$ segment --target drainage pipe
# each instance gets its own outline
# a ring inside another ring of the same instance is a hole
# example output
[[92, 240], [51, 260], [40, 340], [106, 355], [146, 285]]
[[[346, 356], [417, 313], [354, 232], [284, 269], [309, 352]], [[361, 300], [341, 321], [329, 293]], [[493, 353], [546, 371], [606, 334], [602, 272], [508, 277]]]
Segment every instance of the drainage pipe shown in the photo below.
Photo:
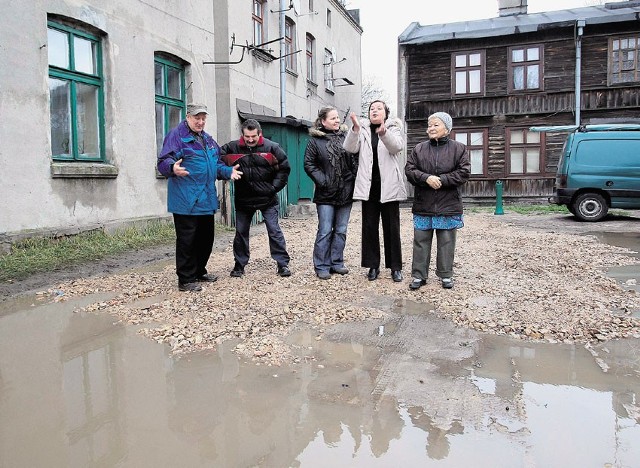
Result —
[[575, 125], [579, 126], [581, 122], [581, 66], [582, 56], [581, 52], [582, 38], [585, 25], [585, 20], [578, 20], [576, 23], [576, 38], [575, 42], [576, 46], [575, 81]]
[[279, 27], [281, 40], [280, 45], [280, 109], [281, 117], [286, 117], [286, 60], [284, 57], [286, 54], [285, 27], [285, 18], [286, 0], [280, 0], [279, 13]]

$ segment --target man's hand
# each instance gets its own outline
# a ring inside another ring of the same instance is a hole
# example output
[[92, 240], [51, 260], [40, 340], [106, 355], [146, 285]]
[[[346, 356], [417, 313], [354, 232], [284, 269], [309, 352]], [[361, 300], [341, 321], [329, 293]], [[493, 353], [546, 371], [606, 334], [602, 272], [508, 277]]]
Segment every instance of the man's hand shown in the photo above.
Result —
[[243, 172], [239, 171], [239, 169], [240, 165], [238, 164], [232, 167], [231, 180], [239, 180], [243, 174]]
[[440, 177], [432, 175], [428, 177], [426, 181], [429, 186], [435, 190], [441, 188], [442, 184]]
[[189, 175], [189, 172], [183, 167], [179, 164], [183, 161], [182, 158], [181, 158], [174, 163], [173, 168], [173, 173], [177, 176], [181, 177]]
[[359, 132], [361, 127], [357, 115], [353, 112], [350, 113], [350, 118], [352, 122], [353, 126], [352, 128], [353, 132], [357, 133]]

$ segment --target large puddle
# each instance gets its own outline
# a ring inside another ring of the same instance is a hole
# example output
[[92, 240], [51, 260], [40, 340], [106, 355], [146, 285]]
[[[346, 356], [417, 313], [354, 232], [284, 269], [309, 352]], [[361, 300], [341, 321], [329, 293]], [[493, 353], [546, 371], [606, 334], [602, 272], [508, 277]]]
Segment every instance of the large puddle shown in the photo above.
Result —
[[224, 346], [215, 352], [179, 357], [170, 355], [168, 348], [137, 335], [135, 328], [116, 323], [111, 316], [73, 312], [77, 308], [96, 299], [44, 304], [22, 300], [13, 312], [0, 314], [0, 467], [75, 467], [98, 466], [272, 467], [505, 466], [637, 466], [640, 459], [640, 340], [611, 342], [591, 351], [579, 346], [532, 344], [455, 329], [414, 303], [397, 303], [393, 321], [385, 323], [360, 323], [337, 327], [321, 341], [310, 331], [302, 331], [291, 338], [304, 362], [293, 367], [267, 367], [241, 361]]
[[[333, 327], [322, 338], [305, 329], [289, 337], [302, 361], [290, 367], [270, 367], [240, 360], [228, 344], [213, 352], [174, 357], [166, 347], [138, 335], [135, 328], [118, 323], [111, 316], [76, 312], [82, 306], [104, 298], [94, 297], [62, 302], [26, 297], [0, 304], [0, 467], [388, 467], [392, 466], [493, 467], [640, 467], [640, 340], [611, 341], [595, 347], [537, 344], [457, 328], [431, 314], [428, 307], [411, 302], [394, 303], [392, 318], [386, 322], [351, 323]], [[630, 288], [639, 271], [612, 274]], [[614, 233], [604, 241], [618, 246], [628, 238]], [[628, 246], [638, 252], [638, 236]]]

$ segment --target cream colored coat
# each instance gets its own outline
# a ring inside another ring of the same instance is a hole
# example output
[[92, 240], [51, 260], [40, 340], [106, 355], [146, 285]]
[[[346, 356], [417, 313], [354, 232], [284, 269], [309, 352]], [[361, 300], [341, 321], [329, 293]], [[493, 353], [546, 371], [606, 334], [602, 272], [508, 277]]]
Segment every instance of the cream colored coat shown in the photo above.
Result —
[[[404, 178], [404, 168], [400, 156], [405, 144], [405, 137], [400, 119], [390, 118], [385, 123], [387, 130], [385, 135], [379, 137], [377, 152], [381, 179], [381, 203], [406, 200], [407, 196]], [[372, 147], [370, 123], [369, 119], [361, 119], [360, 123], [361, 127], [357, 133], [350, 129], [343, 144], [346, 151], [353, 153], [359, 152], [359, 159], [353, 198], [357, 200], [368, 200], [372, 181], [373, 151]]]

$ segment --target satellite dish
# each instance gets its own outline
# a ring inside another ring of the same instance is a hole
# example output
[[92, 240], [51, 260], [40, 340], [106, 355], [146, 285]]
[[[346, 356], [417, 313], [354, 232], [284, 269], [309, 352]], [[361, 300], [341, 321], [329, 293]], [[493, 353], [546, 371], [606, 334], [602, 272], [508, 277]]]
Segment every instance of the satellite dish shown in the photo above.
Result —
[[296, 15], [298, 15], [301, 13], [301, 9], [300, 0], [291, 0], [291, 5]]

